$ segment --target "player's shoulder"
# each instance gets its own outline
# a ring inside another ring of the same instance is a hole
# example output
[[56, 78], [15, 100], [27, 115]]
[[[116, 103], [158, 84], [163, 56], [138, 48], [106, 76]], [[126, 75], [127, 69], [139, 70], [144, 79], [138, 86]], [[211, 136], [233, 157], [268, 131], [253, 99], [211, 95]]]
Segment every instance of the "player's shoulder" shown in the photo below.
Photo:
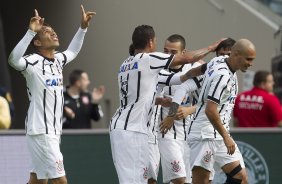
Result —
[[154, 58], [162, 60], [163, 60], [168, 58], [172, 55], [160, 52], [153, 52], [149, 53], [145, 53], [148, 54], [146, 55], [152, 58]]
[[31, 53], [33, 54], [24, 55], [26, 56], [22, 57], [30, 63], [33, 63], [37, 62], [42, 59], [42, 56], [39, 55], [35, 53]]

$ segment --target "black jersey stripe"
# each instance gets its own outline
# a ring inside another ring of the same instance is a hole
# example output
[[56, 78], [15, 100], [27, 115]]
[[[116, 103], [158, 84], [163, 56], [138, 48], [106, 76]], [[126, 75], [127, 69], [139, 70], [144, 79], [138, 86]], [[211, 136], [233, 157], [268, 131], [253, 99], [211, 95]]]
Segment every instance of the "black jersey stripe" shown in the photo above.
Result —
[[200, 88], [201, 86], [200, 82], [197, 77], [193, 77], [192, 79], [195, 83], [197, 86], [197, 88]]
[[[125, 102], [124, 107], [126, 107], [128, 102], [127, 93], [125, 97]], [[129, 84], [129, 72], [127, 75], [127, 83]], [[128, 87], [129, 85], [126, 85], [126, 92], [128, 92]]]
[[181, 120], [183, 121], [183, 125], [184, 135], [184, 139], [186, 142], [187, 138], [186, 132], [187, 134], [186, 129], [186, 120], [185, 119]]
[[56, 136], [56, 111], [57, 101], [57, 97], [56, 90], [54, 90], [54, 99], [55, 97], [54, 102], [54, 106], [53, 111], [54, 115], [53, 124], [55, 134]]
[[150, 69], [156, 69], [165, 68], [165, 65], [160, 65], [162, 66], [155, 66], [157, 67], [150, 66]]
[[42, 62], [42, 70], [44, 76], [45, 74], [45, 63], [44, 65], [45, 61], [45, 57]]
[[165, 84], [168, 86], [170, 85], [171, 78], [175, 75], [173, 74], [171, 74], [167, 79]]
[[[163, 107], [161, 105], [160, 112], [160, 120], [162, 123], [163, 119]], [[162, 138], [166, 137], [165, 136], [165, 134], [162, 134]]]
[[170, 76], [172, 74], [170, 73], [165, 73], [159, 72], [158, 75], [163, 76]]
[[50, 66], [50, 68], [52, 75], [56, 75], [55, 74], [52, 68], [52, 64], [48, 65]]
[[56, 65], [56, 66], [58, 74], [61, 74], [61, 72], [57, 64]]
[[199, 108], [199, 109], [196, 114], [193, 120], [193, 122], [192, 120], [190, 126], [188, 130], [188, 134], [190, 134], [191, 129], [194, 121], [197, 117], [199, 114], [199, 113], [204, 105], [203, 102], [200, 107]]
[[156, 123], [158, 113], [160, 106], [161, 105], [156, 105], [156, 107], [154, 117], [154, 122], [152, 130], [153, 133], [155, 129], [155, 128], [157, 121]]
[[45, 126], [46, 132], [47, 135], [48, 133], [47, 118], [46, 115], [46, 89], [44, 89], [43, 94], [43, 113]]
[[138, 71], [137, 87], [137, 91], [135, 103], [131, 105], [130, 109], [128, 113], [125, 121], [124, 130], [128, 129], [127, 128], [128, 123], [131, 112], [136, 102], [138, 102], [140, 94], [140, 90], [141, 78], [141, 71]]
[[[64, 104], [64, 98], [63, 91], [62, 88], [60, 93], [61, 95], [61, 112], [63, 112]], [[63, 113], [61, 113], [60, 123], [60, 127], [62, 127]], [[62, 130], [60, 129], [61, 130], [60, 135], [62, 132]]]
[[221, 75], [216, 85], [212, 94], [212, 96], [214, 96], [216, 91], [217, 91], [217, 89], [223, 77], [223, 75]]
[[132, 104], [129, 111], [128, 112], [125, 122], [124, 129], [125, 131], [127, 128], [128, 123], [131, 112], [135, 104]]
[[62, 64], [63, 67], [66, 65], [67, 59], [66, 55], [63, 53], [62, 54], [64, 58], [64, 60], [62, 62], [63, 66]]
[[153, 54], [149, 54], [149, 56], [156, 58], [160, 60], [166, 60], [170, 58], [172, 56], [168, 57], [161, 57]]
[[137, 84], [137, 97], [135, 103], [139, 100], [140, 93], [140, 89], [141, 77], [141, 71], [138, 71], [138, 75]]
[[119, 113], [118, 118], [117, 116], [114, 126], [114, 130], [116, 127], [116, 125], [119, 118], [121, 114], [122, 110], [120, 110]]
[[176, 134], [177, 136], [176, 131], [175, 124], [173, 122], [173, 127], [174, 135], [174, 139], [176, 139]]

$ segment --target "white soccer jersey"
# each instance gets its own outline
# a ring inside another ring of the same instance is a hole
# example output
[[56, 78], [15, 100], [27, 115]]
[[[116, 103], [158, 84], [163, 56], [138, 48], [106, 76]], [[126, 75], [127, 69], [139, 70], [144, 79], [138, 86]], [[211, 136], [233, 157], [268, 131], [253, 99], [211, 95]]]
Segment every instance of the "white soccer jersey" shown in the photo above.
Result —
[[63, 96], [63, 78], [62, 71], [65, 65], [76, 57], [81, 48], [86, 30], [87, 29], [79, 29], [66, 51], [56, 53], [54, 60], [49, 59], [39, 54], [33, 54], [22, 57], [24, 54], [29, 44], [36, 33], [30, 30], [28, 30], [26, 34], [11, 53], [9, 60], [10, 65], [21, 72], [24, 76], [26, 80], [28, 96], [30, 103], [26, 119], [26, 131], [28, 135], [43, 134], [61, 134], [62, 130], [62, 114], [64, 101]]
[[117, 129], [122, 129], [126, 130], [139, 132], [143, 133], [148, 134], [148, 123], [151, 117], [153, 110], [153, 106], [155, 102], [156, 87], [158, 80], [158, 74], [161, 69], [168, 68], [173, 58], [175, 56], [157, 52], [153, 53], [140, 53], [134, 56], [131, 56], [125, 60], [122, 64], [118, 75], [120, 106], [111, 120], [110, 125], [110, 130]]
[[221, 135], [217, 132], [211, 123], [206, 116], [205, 111], [207, 100], [210, 100], [218, 104], [218, 111], [220, 115], [221, 120], [226, 130], [229, 131], [229, 122], [231, 118], [231, 113], [233, 109], [235, 100], [238, 90], [238, 85], [236, 73], [233, 73], [226, 61], [228, 56], [221, 56], [213, 59], [208, 63], [206, 73], [205, 71], [203, 84], [197, 105], [197, 108], [194, 120], [192, 121], [188, 131], [189, 139], [204, 139], [209, 138], [218, 139], [222, 139]]
[[[190, 116], [188, 116], [184, 119], [180, 120], [176, 120], [171, 129], [165, 134], [161, 134], [160, 130], [159, 132], [158, 130], [158, 138], [174, 139], [181, 140], [186, 140], [187, 133], [187, 129], [190, 122]], [[175, 91], [182, 85], [173, 85], [171, 86], [167, 86], [163, 88], [163, 95], [168, 97], [172, 97], [175, 93]], [[180, 105], [183, 106], [191, 106], [193, 103], [193, 99], [191, 95], [192, 94], [187, 93], [181, 98], [181, 101]], [[159, 121], [158, 126], [164, 118], [168, 115], [169, 109], [168, 107], [161, 107]], [[184, 74], [185, 73], [192, 68], [201, 65], [197, 62], [193, 64], [186, 64], [184, 68], [182, 70], [178, 75]], [[201, 86], [196, 86], [195, 90], [199, 87]]]
[[[175, 85], [179, 85], [182, 83], [180, 79], [180, 74], [170, 72], [166, 70], [161, 70], [158, 75], [158, 81], [156, 97], [163, 97], [163, 88], [166, 86]], [[161, 106], [162, 105], [155, 105], [153, 111], [150, 122], [148, 122], [149, 131], [148, 133], [149, 139], [149, 143], [153, 143], [157, 144], [157, 133], [159, 121]], [[181, 71], [184, 66], [183, 64], [183, 67], [180, 68]]]

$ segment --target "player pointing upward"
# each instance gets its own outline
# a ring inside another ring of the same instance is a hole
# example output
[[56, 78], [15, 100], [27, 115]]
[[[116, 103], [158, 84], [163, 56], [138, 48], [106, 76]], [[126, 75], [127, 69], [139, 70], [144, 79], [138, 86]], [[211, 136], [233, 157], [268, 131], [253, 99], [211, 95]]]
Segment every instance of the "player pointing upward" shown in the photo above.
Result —
[[[9, 57], [9, 61], [10, 65], [23, 74], [26, 80], [28, 95], [30, 103], [26, 120], [26, 134], [28, 147], [31, 155], [32, 168], [30, 176], [29, 184], [47, 184], [49, 178], [51, 183], [62, 184], [66, 184], [67, 180], [65, 174], [63, 163], [63, 158], [59, 146], [62, 129], [63, 90], [63, 80], [62, 71], [65, 65], [74, 59], [80, 51], [87, 28], [91, 19], [95, 14], [95, 12], [86, 12], [81, 5], [82, 18], [81, 19], [81, 25], [66, 51], [62, 52], [55, 52], [59, 45], [59, 39], [52, 27], [44, 23], [44, 18], [40, 17], [39, 13], [35, 9], [35, 16], [31, 18], [28, 31], [11, 53]], [[35, 47], [36, 53], [31, 54], [23, 57], [24, 54], [30, 43]]]

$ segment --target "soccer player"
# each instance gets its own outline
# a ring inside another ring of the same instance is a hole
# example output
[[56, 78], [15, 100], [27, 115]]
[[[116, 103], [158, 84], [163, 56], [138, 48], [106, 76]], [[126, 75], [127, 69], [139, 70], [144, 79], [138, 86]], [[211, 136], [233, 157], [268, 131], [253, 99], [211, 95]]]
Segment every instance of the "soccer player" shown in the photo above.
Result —
[[110, 122], [110, 137], [113, 160], [115, 165], [120, 183], [123, 184], [130, 183], [143, 184], [147, 183], [148, 177], [148, 134], [148, 130], [147, 123], [150, 119], [155, 98], [156, 87], [158, 78], [158, 74], [161, 69], [197, 61], [212, 51], [214, 51], [219, 42], [216, 42], [209, 47], [194, 51], [187, 52], [182, 55], [171, 55], [155, 52], [156, 48], [156, 39], [154, 30], [151, 26], [143, 25], [135, 28], [132, 37], [133, 45], [135, 50], [134, 55], [127, 58], [121, 65], [118, 75], [119, 94], [120, 100], [120, 105]]
[[[158, 131], [158, 143], [161, 156], [163, 178], [163, 182], [166, 183], [173, 182], [171, 183], [178, 184], [191, 183], [191, 172], [189, 160], [190, 154], [190, 150], [186, 141], [186, 132], [189, 120], [189, 115], [194, 111], [194, 107], [191, 107], [191, 99], [187, 94], [183, 99], [181, 106], [181, 108], [179, 108], [178, 117], [174, 124], [172, 129], [166, 134], [163, 134]], [[176, 35], [172, 35], [166, 40], [164, 48], [164, 52], [170, 54], [184, 54], [186, 51], [186, 42], [184, 38], [180, 35], [174, 34]], [[168, 70], [171, 72], [182, 74], [193, 67], [201, 64], [197, 62], [196, 63], [183, 65], [179, 68], [175, 68]], [[165, 86], [163, 89], [163, 95], [166, 97], [171, 97], [179, 86], [174, 84], [169, 86]], [[164, 107], [160, 107], [160, 115], [158, 125], [164, 117], [166, 117], [168, 112], [168, 108]]]
[[[236, 71], [240, 70], [244, 72], [252, 65], [256, 55], [255, 47], [252, 42], [246, 39], [241, 39], [235, 43], [235, 44], [232, 48], [230, 57], [225, 56], [217, 57], [212, 60], [206, 65], [201, 66], [203, 72], [205, 70], [203, 86], [200, 94], [195, 117], [189, 128], [188, 137], [191, 150], [192, 178], [192, 183], [195, 184], [209, 183], [210, 172], [212, 171], [214, 166], [220, 167], [227, 176], [226, 184], [234, 184], [247, 183], [247, 176], [242, 156], [236, 144], [229, 133], [229, 122], [231, 118], [231, 113], [233, 109], [235, 100], [238, 90], [238, 85]], [[170, 122], [172, 122], [177, 110], [179, 102], [173, 102], [169, 112], [169, 116], [164, 120], [161, 129], [165, 134], [171, 126]]]
[[[59, 40], [55, 31], [48, 25], [44, 23], [44, 18], [41, 17], [35, 9], [35, 16], [30, 19], [29, 28], [27, 32], [20, 42], [16, 46], [11, 53], [9, 57], [9, 64], [24, 75], [27, 85], [27, 90], [30, 103], [26, 120], [26, 135], [29, 151], [31, 156], [32, 170], [31, 169], [29, 184], [47, 184], [49, 178], [53, 184], [67, 184], [63, 162], [63, 158], [59, 147], [62, 130], [63, 90], [63, 79], [62, 72], [65, 65], [74, 59], [79, 52], [82, 46], [84, 37], [91, 19], [97, 13], [87, 11], [81, 6], [82, 15], [80, 28], [78, 30], [66, 51], [62, 52], [55, 52], [59, 45]], [[23, 57], [24, 54], [30, 43], [34, 46], [36, 53], [31, 54]]]

